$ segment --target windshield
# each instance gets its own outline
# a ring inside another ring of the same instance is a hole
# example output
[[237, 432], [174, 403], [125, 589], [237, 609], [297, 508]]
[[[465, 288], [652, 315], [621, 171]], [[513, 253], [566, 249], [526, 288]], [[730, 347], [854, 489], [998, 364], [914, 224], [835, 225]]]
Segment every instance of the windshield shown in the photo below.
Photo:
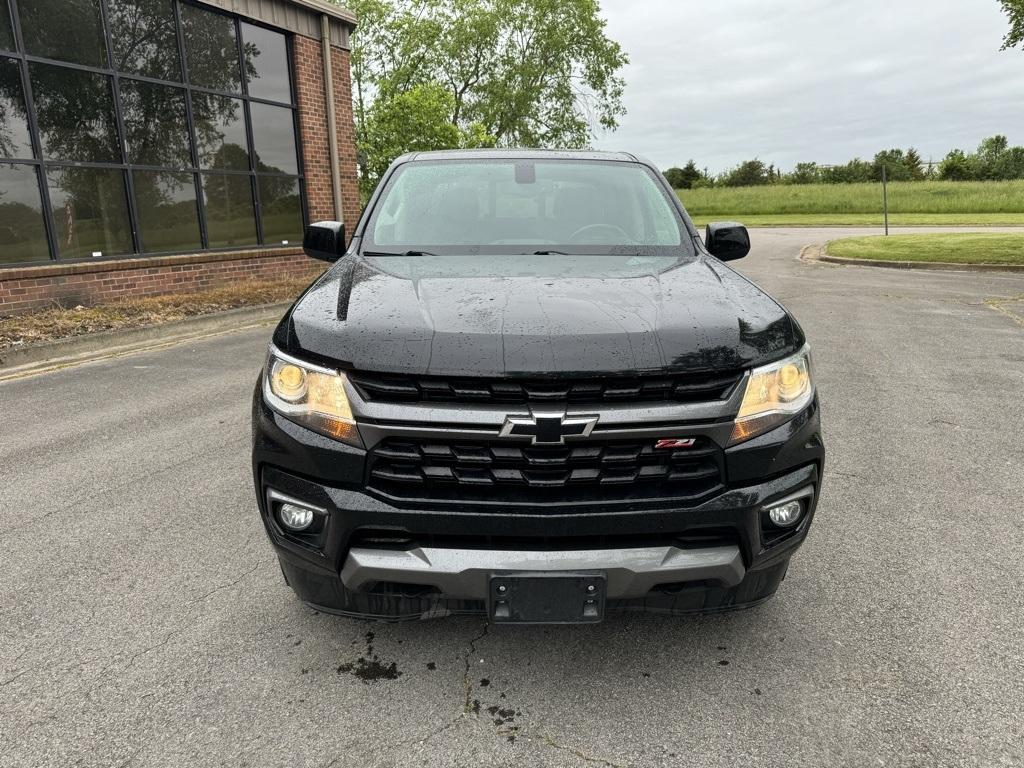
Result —
[[361, 245], [364, 251], [403, 253], [410, 250], [449, 255], [471, 254], [508, 255], [559, 253], [565, 254], [678, 256], [694, 254], [684, 224], [662, 186], [647, 167], [636, 163], [613, 161], [489, 159], [458, 161], [417, 161], [401, 165], [390, 179], [373, 212]]

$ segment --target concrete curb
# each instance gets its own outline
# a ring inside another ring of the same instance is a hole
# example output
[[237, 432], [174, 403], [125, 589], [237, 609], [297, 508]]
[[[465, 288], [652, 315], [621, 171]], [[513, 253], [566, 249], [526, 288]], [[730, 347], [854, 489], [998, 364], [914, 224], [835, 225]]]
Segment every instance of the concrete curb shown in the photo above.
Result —
[[833, 241], [829, 241], [823, 244], [816, 244], [807, 246], [801, 251], [800, 258], [806, 261], [817, 261], [835, 264], [865, 266], [897, 269], [974, 272], [1008, 272], [1015, 273], [1024, 272], [1024, 264], [964, 264], [944, 262], [916, 262], [894, 261], [841, 257], [828, 254], [827, 247]]
[[202, 315], [162, 324], [122, 330], [104, 331], [72, 338], [8, 349], [0, 351], [0, 380], [19, 377], [30, 374], [190, 340], [277, 322], [288, 308], [290, 302], [241, 308], [208, 315]]
[[821, 256], [824, 251], [825, 244], [812, 244], [802, 247], [797, 257], [798, 260], [813, 264], [821, 264]]

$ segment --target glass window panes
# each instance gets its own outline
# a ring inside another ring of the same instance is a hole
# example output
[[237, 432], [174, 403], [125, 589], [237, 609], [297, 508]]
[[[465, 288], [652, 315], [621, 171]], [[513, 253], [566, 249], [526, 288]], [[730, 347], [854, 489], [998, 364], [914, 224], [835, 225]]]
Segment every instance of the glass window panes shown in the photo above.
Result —
[[107, 66], [103, 29], [100, 12], [100, 0], [28, 0], [18, 4], [22, 31], [26, 52], [36, 56], [98, 67]]
[[201, 244], [196, 201], [194, 174], [150, 171], [134, 171], [133, 179], [143, 252], [156, 252], [185, 251], [199, 249]]
[[175, 19], [173, 0], [108, 0], [108, 22], [111, 33], [114, 68], [120, 72], [133, 73], [159, 79], [176, 81], [181, 79], [181, 68]]
[[46, 177], [56, 230], [58, 251], [61, 258], [97, 257], [131, 253], [133, 246], [129, 222], [123, 172], [118, 169], [71, 167], [47, 170]]
[[288, 243], [298, 243], [302, 241], [303, 221], [298, 179], [278, 176], [258, 176], [257, 181], [259, 188], [264, 242], [268, 245]]
[[16, 263], [45, 260], [50, 258], [42, 211], [39, 182], [35, 165], [0, 164], [0, 263]]
[[120, 83], [123, 115], [129, 163], [143, 165], [173, 167], [187, 167], [192, 166], [186, 107], [186, 97], [184, 89], [134, 80], [122, 79]]
[[9, 50], [13, 51], [15, 47], [12, 23], [7, 0], [0, 0], [0, 50]]
[[245, 68], [249, 95], [259, 98], [288, 103], [292, 102], [289, 74], [286, 40], [283, 34], [243, 22], [241, 26], [243, 59]]
[[192, 84], [220, 91], [241, 92], [241, 76], [234, 18], [186, 4], [182, 4], [181, 9], [186, 51], [186, 60], [189, 80]]
[[257, 169], [261, 171], [296, 174], [298, 170], [293, 111], [288, 108], [256, 103], [250, 103], [253, 132], [253, 140], [257, 163]]
[[303, 187], [292, 82], [289, 34], [210, 6], [229, 4], [215, 0], [0, 0], [0, 264], [124, 255], [134, 252], [163, 253], [301, 242], [304, 224]]
[[45, 159], [84, 162], [121, 162], [121, 156], [118, 144], [110, 77], [94, 73], [46, 64], [30, 63], [29, 68], [37, 120]]
[[33, 155], [28, 125], [19, 63], [13, 59], [0, 57], [0, 157], [10, 158], [31, 159]]
[[257, 235], [251, 183], [252, 177], [248, 175], [232, 174], [203, 174], [203, 187], [209, 248], [221, 248], [257, 244]]
[[239, 170], [248, 170], [249, 166], [243, 102], [238, 99], [207, 94], [193, 93], [193, 111], [200, 166], [204, 168]]

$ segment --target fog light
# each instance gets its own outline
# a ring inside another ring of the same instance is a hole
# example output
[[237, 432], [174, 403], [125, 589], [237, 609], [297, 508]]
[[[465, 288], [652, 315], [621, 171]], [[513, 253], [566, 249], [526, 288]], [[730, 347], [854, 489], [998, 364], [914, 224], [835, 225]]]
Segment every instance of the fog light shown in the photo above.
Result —
[[310, 527], [314, 519], [314, 512], [310, 509], [306, 508], [290, 503], [282, 503], [278, 509], [278, 517], [283, 526], [292, 531], [302, 531]]
[[773, 507], [768, 510], [769, 518], [773, 524], [779, 527], [790, 527], [794, 525], [799, 521], [802, 514], [802, 502], [799, 500], [795, 500]]

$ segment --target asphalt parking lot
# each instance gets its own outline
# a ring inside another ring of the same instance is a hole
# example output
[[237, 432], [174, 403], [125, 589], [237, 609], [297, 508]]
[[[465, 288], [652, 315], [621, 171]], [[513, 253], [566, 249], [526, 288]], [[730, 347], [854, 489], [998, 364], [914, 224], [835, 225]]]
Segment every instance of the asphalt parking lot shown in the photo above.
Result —
[[909, 271], [805, 263], [796, 258], [802, 246], [858, 230], [755, 230], [753, 256], [737, 265], [795, 312], [813, 345], [829, 459], [816, 523], [775, 599], [749, 612], [702, 618], [618, 616], [591, 627], [489, 628], [481, 618], [378, 625], [317, 614], [292, 598], [255, 514], [249, 462], [249, 401], [270, 328], [248, 330], [0, 384], [0, 766], [824, 766], [1024, 765], [1024, 536], [1024, 274]]

